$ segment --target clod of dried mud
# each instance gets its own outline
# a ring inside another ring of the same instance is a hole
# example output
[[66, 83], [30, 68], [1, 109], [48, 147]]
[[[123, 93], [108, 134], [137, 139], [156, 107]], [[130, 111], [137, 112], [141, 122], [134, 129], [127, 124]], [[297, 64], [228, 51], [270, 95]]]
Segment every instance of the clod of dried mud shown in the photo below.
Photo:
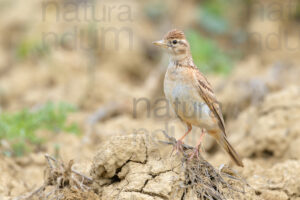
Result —
[[129, 199], [129, 197], [135, 199], [179, 199], [182, 195], [182, 191], [178, 191], [177, 187], [182, 179], [183, 175], [180, 170], [181, 166], [181, 162], [178, 156], [170, 156], [160, 151], [158, 147], [160, 144], [145, 138], [143, 135], [131, 135], [129, 136], [121, 136], [113, 137], [102, 146], [94, 159], [91, 171], [91, 175], [94, 180], [93, 188], [98, 192], [102, 199]]
[[71, 188], [72, 189], [64, 188], [61, 192], [62, 196], [61, 200], [99, 200], [99, 198], [94, 192], [88, 191], [84, 191], [78, 190]]
[[[237, 147], [237, 151], [245, 157], [249, 157], [254, 159], [257, 161], [261, 160], [264, 165], [269, 164], [273, 164], [282, 160], [291, 159], [300, 159], [299, 153], [300, 129], [299, 123], [300, 119], [300, 88], [297, 86], [293, 86], [284, 90], [268, 95], [260, 105], [256, 107], [251, 107], [242, 113], [231, 129], [233, 130], [233, 137], [239, 144]], [[264, 162], [266, 158], [269, 162]]]
[[267, 65], [263, 63], [259, 56], [251, 56], [238, 64], [229, 77], [226, 77], [226, 80], [216, 85], [216, 90], [219, 102], [222, 102], [222, 106], [223, 114], [228, 118], [235, 118], [243, 111], [252, 106], [256, 106], [264, 100], [269, 94], [300, 83], [298, 76], [300, 72], [300, 68], [298, 67], [298, 63], [286, 62], [273, 62]]
[[300, 161], [292, 160], [288, 160], [282, 163], [279, 163], [270, 168], [265, 168], [252, 161], [246, 161], [244, 166], [247, 166], [242, 173], [244, 177], [248, 177], [247, 180], [251, 187], [255, 189], [255, 193], [260, 199], [269, 200], [299, 200], [300, 192], [300, 178], [299, 180], [300, 174]]
[[[200, 156], [200, 159], [187, 160], [186, 153], [190, 149], [185, 149], [182, 155], [180, 154], [170, 156], [171, 148], [164, 144], [160, 144], [144, 135], [130, 135], [128, 136], [119, 136], [113, 137], [102, 146], [95, 157], [91, 169], [91, 175], [94, 182], [92, 187], [99, 195], [103, 199], [140, 199], [144, 200], [157, 199], [184, 199], [188, 200], [193, 199], [206, 199], [206, 198], [222, 200], [229, 196], [237, 196], [241, 199], [243, 195], [245, 183], [238, 178], [231, 178], [236, 175], [226, 176], [228, 173], [221, 170], [217, 170]], [[222, 169], [230, 169], [225, 167]], [[240, 195], [234, 194], [239, 193]]]

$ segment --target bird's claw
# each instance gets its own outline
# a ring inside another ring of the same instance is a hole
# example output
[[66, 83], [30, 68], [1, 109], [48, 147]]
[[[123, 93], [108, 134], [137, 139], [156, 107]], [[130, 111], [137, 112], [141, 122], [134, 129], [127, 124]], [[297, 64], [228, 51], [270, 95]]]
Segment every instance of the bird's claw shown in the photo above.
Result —
[[180, 140], [176, 141], [176, 144], [174, 144], [173, 149], [171, 155], [173, 154], [174, 150], [176, 150], [176, 154], [178, 154], [178, 152], [182, 152], [183, 150], [183, 142]]
[[195, 156], [198, 160], [199, 158], [199, 146], [197, 148], [196, 146], [190, 154], [189, 159], [190, 162]]

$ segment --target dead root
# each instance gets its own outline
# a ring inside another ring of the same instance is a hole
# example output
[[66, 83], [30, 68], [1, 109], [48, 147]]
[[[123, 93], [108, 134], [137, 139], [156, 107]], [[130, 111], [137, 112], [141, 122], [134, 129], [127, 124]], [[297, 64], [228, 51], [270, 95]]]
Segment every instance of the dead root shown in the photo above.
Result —
[[[245, 195], [245, 186], [249, 186], [248, 185], [245, 180], [236, 172], [232, 169], [225, 165], [221, 165], [219, 169], [216, 169], [199, 154], [199, 158], [195, 157], [190, 160], [190, 153], [194, 148], [183, 143], [181, 154], [182, 152], [182, 163], [184, 170], [185, 181], [179, 186], [184, 189], [183, 197], [180, 199], [185, 199], [185, 195], [191, 192], [199, 199], [207, 200], [216, 200], [237, 199], [241, 199], [241, 195]], [[177, 142], [175, 138], [168, 135], [164, 132], [165, 137], [168, 138], [168, 141], [161, 141], [161, 142], [172, 145], [176, 145]]]
[[97, 199], [97, 195], [92, 191], [89, 186], [91, 185], [93, 181], [92, 178], [88, 177], [73, 169], [72, 168], [74, 162], [72, 160], [66, 165], [62, 162], [49, 155], [45, 155], [46, 160], [48, 165], [45, 172], [44, 184], [29, 194], [18, 198], [19, 199], [29, 200], [34, 199], [41, 199], [45, 200], [50, 199], [61, 200], [76, 199], [80, 200], [87, 199], [91, 200], [93, 199]]

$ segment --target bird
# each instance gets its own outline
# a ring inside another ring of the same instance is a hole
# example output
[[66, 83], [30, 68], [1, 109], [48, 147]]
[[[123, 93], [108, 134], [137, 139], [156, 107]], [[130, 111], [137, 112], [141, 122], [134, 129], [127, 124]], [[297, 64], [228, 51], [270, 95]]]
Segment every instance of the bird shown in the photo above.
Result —
[[177, 29], [173, 29], [166, 33], [162, 40], [153, 42], [153, 44], [158, 46], [167, 50], [170, 58], [168, 67], [164, 79], [164, 94], [179, 119], [186, 124], [187, 130], [183, 136], [177, 141], [176, 145], [177, 151], [182, 148], [183, 140], [191, 131], [193, 126], [200, 127], [202, 131], [198, 142], [191, 156], [193, 158], [196, 154], [198, 157], [199, 148], [205, 133], [203, 129], [205, 129], [207, 133], [215, 138], [218, 144], [229, 154], [232, 159], [238, 166], [243, 167], [243, 162], [237, 153], [227, 139], [227, 133], [225, 128], [225, 124], [221, 109], [220, 103], [218, 102], [211, 85], [206, 78], [201, 72], [198, 67], [194, 64], [190, 49], [190, 45], [185, 36], [184, 32]]

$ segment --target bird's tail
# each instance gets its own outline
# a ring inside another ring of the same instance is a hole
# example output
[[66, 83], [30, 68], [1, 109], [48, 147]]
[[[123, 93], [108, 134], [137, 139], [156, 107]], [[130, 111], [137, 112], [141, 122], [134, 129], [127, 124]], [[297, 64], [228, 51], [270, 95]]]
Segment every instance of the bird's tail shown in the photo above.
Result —
[[227, 137], [223, 135], [217, 138], [218, 143], [222, 146], [225, 151], [228, 152], [228, 153], [234, 162], [239, 166], [244, 167], [243, 163], [239, 156], [232, 146], [231, 145], [226, 138]]

